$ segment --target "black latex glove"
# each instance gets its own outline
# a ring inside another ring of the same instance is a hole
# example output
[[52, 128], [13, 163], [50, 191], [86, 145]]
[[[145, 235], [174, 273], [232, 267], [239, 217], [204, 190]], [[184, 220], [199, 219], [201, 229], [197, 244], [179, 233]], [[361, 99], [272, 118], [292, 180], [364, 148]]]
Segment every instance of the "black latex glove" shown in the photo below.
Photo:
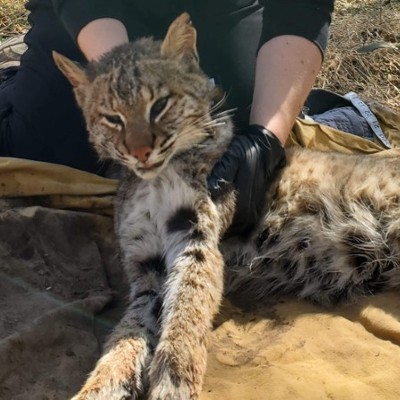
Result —
[[235, 135], [228, 149], [223, 156], [215, 165], [208, 179], [208, 188], [213, 199], [217, 198], [233, 185], [237, 191], [237, 204], [236, 211], [232, 225], [229, 229], [228, 235], [244, 235], [252, 229], [259, 221], [265, 206], [265, 194], [277, 173], [286, 163], [285, 151], [279, 139], [271, 132], [259, 125], [250, 125], [243, 133]]

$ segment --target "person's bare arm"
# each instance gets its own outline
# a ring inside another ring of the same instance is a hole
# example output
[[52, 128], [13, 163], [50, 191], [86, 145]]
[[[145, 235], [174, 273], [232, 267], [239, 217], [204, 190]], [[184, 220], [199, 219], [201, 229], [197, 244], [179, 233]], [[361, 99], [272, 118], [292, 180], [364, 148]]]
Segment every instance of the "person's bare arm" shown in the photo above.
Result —
[[77, 43], [81, 50], [89, 61], [96, 60], [114, 47], [128, 42], [128, 33], [123, 23], [116, 19], [108, 18], [102, 18], [92, 21], [82, 28], [77, 37]]
[[257, 59], [255, 84], [252, 108], [249, 125], [242, 135], [236, 135], [227, 151], [219, 162], [215, 165], [212, 173], [208, 179], [210, 194], [216, 198], [223, 191], [225, 186], [233, 182], [238, 189], [236, 214], [230, 230], [232, 234], [246, 234], [257, 225], [264, 206], [265, 196], [266, 191], [278, 172], [285, 164], [286, 157], [283, 147], [295, 120], [314, 82], [320, 68], [322, 60], [321, 50], [310, 40], [297, 36], [286, 35], [275, 37], [268, 41], [260, 48]]
[[312, 42], [299, 36], [284, 35], [276, 37], [268, 41], [260, 48], [257, 59], [255, 83], [253, 101], [250, 119], [250, 124], [257, 124], [265, 127], [276, 135], [282, 143], [285, 143], [294, 122], [299, 113], [320, 69], [322, 58], [321, 50]]

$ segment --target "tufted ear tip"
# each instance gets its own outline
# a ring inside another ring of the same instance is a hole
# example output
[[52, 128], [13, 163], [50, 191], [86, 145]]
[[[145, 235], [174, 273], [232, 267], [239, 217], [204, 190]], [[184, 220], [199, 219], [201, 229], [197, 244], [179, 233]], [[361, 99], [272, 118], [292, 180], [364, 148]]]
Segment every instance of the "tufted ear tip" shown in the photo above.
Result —
[[171, 23], [166, 36], [162, 44], [161, 51], [161, 55], [169, 57], [181, 57], [187, 55], [191, 55], [198, 63], [198, 54], [196, 46], [197, 37], [197, 33], [191, 22], [190, 15], [185, 12], [179, 16]]
[[88, 79], [84, 70], [76, 63], [66, 57], [55, 51], [53, 51], [52, 54], [53, 59], [58, 68], [62, 73], [69, 81], [73, 87], [77, 87], [88, 83]]

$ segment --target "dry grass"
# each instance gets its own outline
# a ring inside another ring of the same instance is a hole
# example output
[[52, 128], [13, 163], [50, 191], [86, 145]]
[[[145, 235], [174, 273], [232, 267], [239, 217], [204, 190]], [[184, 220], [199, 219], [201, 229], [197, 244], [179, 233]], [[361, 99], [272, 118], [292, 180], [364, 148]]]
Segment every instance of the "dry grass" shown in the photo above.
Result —
[[[349, 91], [354, 91], [365, 99], [375, 99], [400, 112], [400, 0], [337, 0], [335, 13], [332, 26], [330, 43], [323, 67], [315, 86], [326, 88], [343, 94]], [[27, 13], [23, 7], [25, 0], [0, 0], [0, 40], [27, 30]], [[390, 43], [394, 48], [379, 48], [375, 50], [361, 53], [356, 50], [363, 46], [378, 42]]]
[[[359, 94], [362, 98], [377, 100], [400, 112], [400, 0], [394, 0], [381, 6], [381, 0], [337, 0], [335, 13], [331, 31], [331, 39], [323, 68], [317, 81], [317, 86], [329, 89], [343, 94], [349, 91], [353, 91]], [[382, 43], [393, 48], [379, 48], [372, 51], [362, 52], [356, 51], [361, 47], [366, 46], [367, 51], [372, 43]]]
[[0, 0], [0, 40], [2, 40], [13, 35], [19, 34], [24, 32], [28, 28], [27, 19], [27, 12], [24, 8], [25, 0]]

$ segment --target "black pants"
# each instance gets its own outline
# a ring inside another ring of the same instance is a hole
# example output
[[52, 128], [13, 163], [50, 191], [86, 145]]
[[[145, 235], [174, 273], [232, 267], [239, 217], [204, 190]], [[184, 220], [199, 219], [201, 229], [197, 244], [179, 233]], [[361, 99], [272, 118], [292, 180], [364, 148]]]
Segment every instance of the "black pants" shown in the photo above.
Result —
[[[56, 68], [51, 55], [52, 49], [76, 61], [84, 62], [84, 57], [53, 12], [50, 1], [30, 0], [26, 7], [31, 10], [30, 18], [31, 28], [25, 39], [28, 49], [21, 59], [21, 67], [16, 75], [0, 86], [0, 156], [16, 157], [62, 164], [84, 170], [101, 174], [104, 165], [99, 162], [87, 139], [87, 134], [82, 116], [77, 106], [69, 83]], [[194, 0], [190, 1], [176, 0], [168, 2], [164, 0], [149, 0], [139, 6], [133, 1], [127, 2], [126, 18], [125, 22], [131, 39], [147, 35], [162, 39], [171, 21], [184, 10], [188, 11], [198, 32], [198, 47], [202, 68], [221, 85], [227, 93], [229, 106], [238, 107], [237, 118], [238, 122], [246, 123], [252, 94], [256, 54], [261, 30], [262, 10], [257, 1], [245, 0]]]

